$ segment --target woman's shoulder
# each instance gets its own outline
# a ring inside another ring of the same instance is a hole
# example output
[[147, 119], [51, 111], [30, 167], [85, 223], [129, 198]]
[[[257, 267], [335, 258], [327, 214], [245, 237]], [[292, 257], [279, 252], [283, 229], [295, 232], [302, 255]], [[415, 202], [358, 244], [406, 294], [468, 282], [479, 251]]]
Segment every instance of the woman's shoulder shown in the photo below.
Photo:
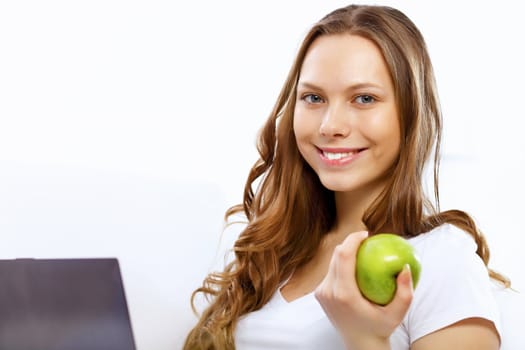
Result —
[[452, 252], [456, 250], [471, 253], [475, 253], [477, 249], [477, 245], [472, 235], [452, 224], [445, 223], [429, 231], [408, 239], [411, 244], [419, 251], [424, 251], [433, 250], [441, 252], [445, 251]]
[[422, 269], [426, 270], [427, 276], [431, 274], [434, 281], [442, 278], [443, 282], [456, 278], [461, 281], [465, 276], [474, 274], [483, 279], [488, 275], [487, 270], [480, 256], [476, 253], [477, 249], [477, 244], [473, 236], [467, 232], [451, 224], [444, 224], [430, 231], [409, 239], [421, 261]]
[[477, 245], [473, 237], [467, 232], [451, 224], [444, 224], [430, 231], [410, 239], [409, 242], [413, 245], [421, 260], [421, 275], [411, 306], [404, 322], [405, 327], [408, 327], [411, 341], [466, 318], [473, 317], [485, 318], [494, 322], [499, 325], [497, 306], [492, 293], [492, 285], [490, 281], [488, 270], [480, 257], [476, 253]]

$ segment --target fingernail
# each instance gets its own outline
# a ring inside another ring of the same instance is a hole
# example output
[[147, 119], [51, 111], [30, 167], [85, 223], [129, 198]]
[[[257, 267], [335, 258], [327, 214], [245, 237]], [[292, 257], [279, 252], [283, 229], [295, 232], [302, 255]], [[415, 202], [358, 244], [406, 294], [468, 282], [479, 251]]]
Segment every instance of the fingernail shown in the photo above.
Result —
[[409, 264], [407, 262], [402, 269], [408, 271], [407, 282], [408, 285], [409, 283], [412, 288], [413, 286], [412, 277], [411, 268]]

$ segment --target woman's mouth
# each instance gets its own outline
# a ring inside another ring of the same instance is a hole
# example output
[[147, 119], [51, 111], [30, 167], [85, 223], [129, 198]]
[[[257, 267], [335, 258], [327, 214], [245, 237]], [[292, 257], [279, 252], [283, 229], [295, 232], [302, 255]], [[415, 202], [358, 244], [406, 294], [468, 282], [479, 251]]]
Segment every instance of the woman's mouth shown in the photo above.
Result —
[[354, 148], [350, 149], [320, 149], [320, 156], [322, 161], [326, 164], [332, 166], [341, 165], [345, 165], [353, 161], [362, 151], [366, 150], [366, 148]]
[[341, 152], [333, 153], [324, 151], [322, 152], [325, 157], [330, 160], [333, 160], [345, 158], [356, 153], [357, 153], [357, 151], [347, 152]]

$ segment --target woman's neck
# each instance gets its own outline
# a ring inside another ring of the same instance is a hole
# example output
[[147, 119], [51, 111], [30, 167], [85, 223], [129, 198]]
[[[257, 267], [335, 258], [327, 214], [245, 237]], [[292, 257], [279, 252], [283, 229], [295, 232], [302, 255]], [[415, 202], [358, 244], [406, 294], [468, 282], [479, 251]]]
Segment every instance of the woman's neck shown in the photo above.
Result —
[[347, 192], [336, 192], [335, 197], [336, 211], [337, 217], [333, 232], [336, 233], [346, 234], [358, 231], [367, 230], [367, 228], [363, 221], [363, 216], [366, 211], [379, 196], [384, 189], [384, 185], [380, 186], [371, 187], [363, 188], [357, 191]]

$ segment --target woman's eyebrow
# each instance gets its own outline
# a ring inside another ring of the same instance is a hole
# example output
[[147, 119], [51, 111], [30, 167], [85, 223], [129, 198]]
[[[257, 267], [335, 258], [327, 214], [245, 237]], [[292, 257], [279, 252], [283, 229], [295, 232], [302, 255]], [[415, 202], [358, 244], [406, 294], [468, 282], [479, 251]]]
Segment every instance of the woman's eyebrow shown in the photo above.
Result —
[[298, 87], [308, 89], [317, 90], [321, 90], [323, 89], [315, 84], [308, 82], [301, 82], [301, 80], [298, 84]]
[[[349, 85], [346, 89], [347, 90], [354, 90], [371, 88], [376, 89], [383, 89], [382, 85], [370, 82], [357, 82]], [[317, 90], [323, 90], [323, 88], [313, 83], [306, 81], [300, 81], [298, 84], [298, 88]]]

